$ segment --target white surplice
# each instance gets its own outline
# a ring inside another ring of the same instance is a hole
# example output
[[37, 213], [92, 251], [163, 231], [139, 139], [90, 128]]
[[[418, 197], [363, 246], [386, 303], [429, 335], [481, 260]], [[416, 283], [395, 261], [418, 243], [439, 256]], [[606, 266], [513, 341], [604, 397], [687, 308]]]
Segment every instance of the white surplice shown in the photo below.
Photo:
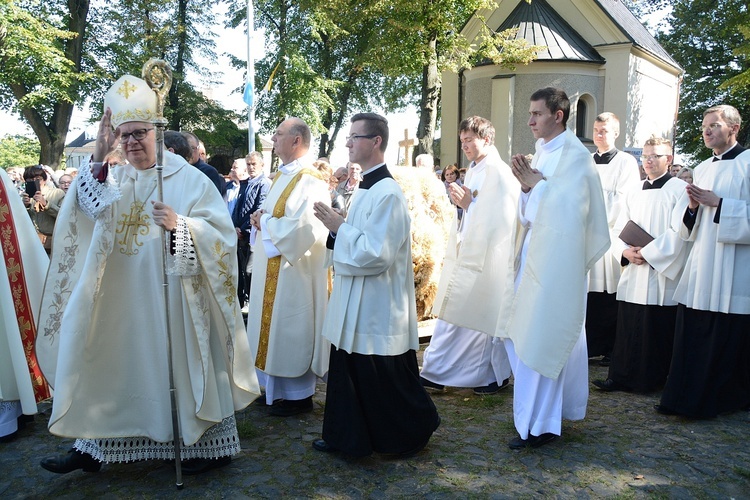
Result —
[[674, 296], [675, 300], [691, 309], [734, 314], [750, 314], [750, 149], [741, 153], [733, 160], [712, 162], [709, 158], [694, 169], [694, 184], [704, 189], [709, 189], [722, 199], [720, 223], [714, 223], [717, 207], [699, 206], [696, 221], [692, 231], [688, 231], [683, 222], [686, 203], [683, 199], [673, 212], [672, 226], [684, 239], [694, 242]]
[[[76, 447], [102, 461], [124, 461], [153, 458], [170, 458], [173, 438], [169, 386], [162, 260], [161, 229], [153, 223], [152, 202], [157, 199], [156, 168], [140, 171], [129, 165], [115, 167], [103, 184], [98, 183], [85, 164], [63, 204], [55, 230], [53, 252], [42, 303], [37, 348], [40, 364], [56, 393], [48, 428], [59, 436], [86, 438], [76, 442]], [[172, 233], [174, 253], [168, 256], [168, 304], [172, 337], [173, 367], [184, 458], [219, 457], [240, 451], [233, 413], [249, 405], [260, 393], [236, 293], [237, 272], [236, 235], [224, 201], [207, 178], [176, 155], [164, 152], [164, 202], [178, 214], [178, 225]]]
[[507, 287], [512, 286], [513, 276], [511, 265], [513, 257], [512, 233], [515, 222], [515, 213], [518, 197], [518, 183], [507, 164], [501, 160], [497, 149], [493, 146], [486, 157], [469, 168], [464, 186], [472, 191], [472, 201], [458, 225], [458, 231], [451, 231], [433, 311], [438, 317], [430, 343], [423, 355], [422, 377], [435, 383], [457, 387], [471, 387], [484, 386], [494, 382], [500, 383], [510, 376], [510, 366], [502, 342], [491, 337], [497, 324], [500, 305]]
[[[19, 248], [11, 252], [9, 234], [0, 239], [0, 250], [3, 254], [0, 264], [2, 271], [0, 275], [0, 315], [2, 327], [0, 331], [0, 437], [13, 433], [17, 430], [17, 417], [23, 414], [32, 415], [37, 413], [37, 406], [19, 324], [14, 303], [14, 289], [18, 292], [17, 283], [11, 281], [24, 279], [33, 317], [37, 317], [45, 277], [49, 264], [49, 260], [15, 186], [4, 170], [0, 169], [0, 180], [3, 184], [9, 203], [5, 208], [0, 207], [0, 217], [12, 217]], [[12, 270], [7, 267], [5, 257], [18, 253], [23, 262], [16, 262], [14, 257], [10, 257]]]
[[[633, 156], [619, 150], [608, 164], [594, 164], [601, 181], [611, 241], [614, 243], [618, 238], [619, 233], [614, 228], [622, 208], [623, 200], [628, 193], [639, 191], [642, 186], [638, 164]], [[605, 292], [611, 294], [616, 293], [621, 272], [620, 257], [614, 253], [611, 247], [601, 259], [594, 264], [589, 272], [589, 281], [588, 288], [589, 292]]]
[[[618, 222], [614, 225], [614, 232], [619, 234], [630, 219], [655, 238], [651, 243], [642, 248], [641, 253], [648, 264], [640, 265], [629, 264], [625, 267], [620, 279], [617, 295], [617, 300], [642, 305], [673, 306], [678, 304], [673, 299], [673, 295], [687, 257], [690, 245], [682, 240], [677, 232], [671, 229], [670, 224], [673, 211], [677, 205], [684, 212], [688, 200], [683, 198], [681, 206], [677, 203], [685, 190], [686, 183], [678, 178], [670, 178], [661, 188], [635, 191], [628, 194], [624, 201]], [[612, 252], [619, 259], [629, 246], [618, 237], [613, 241]]]
[[341, 225], [337, 233], [333, 254], [335, 277], [332, 293], [325, 319], [324, 334], [336, 348], [347, 352], [367, 355], [394, 356], [418, 349], [419, 345], [411, 252], [410, 218], [407, 204], [399, 185], [391, 178], [385, 178], [368, 189], [357, 189], [345, 224]]
[[537, 143], [532, 167], [538, 169], [546, 178], [519, 199], [518, 224], [516, 230], [519, 255], [514, 289], [509, 290], [512, 299], [504, 302], [496, 334], [506, 339], [506, 347], [514, 375], [514, 424], [521, 438], [526, 440], [530, 433], [536, 436], [546, 433], [561, 434], [561, 419], [579, 420], [585, 417], [588, 394], [588, 360], [584, 325], [586, 298], [587, 272], [609, 247], [610, 243], [601, 185], [591, 156], [575, 135], [568, 130], [547, 143], [540, 139]]

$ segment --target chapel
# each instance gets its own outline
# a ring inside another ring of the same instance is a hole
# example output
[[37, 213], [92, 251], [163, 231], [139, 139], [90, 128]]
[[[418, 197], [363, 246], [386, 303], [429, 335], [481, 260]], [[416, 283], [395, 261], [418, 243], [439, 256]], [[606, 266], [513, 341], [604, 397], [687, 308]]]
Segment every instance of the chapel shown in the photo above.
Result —
[[542, 48], [533, 62], [510, 70], [489, 62], [458, 73], [444, 72], [442, 76], [441, 163], [445, 165], [463, 161], [458, 138], [458, 126], [463, 118], [477, 114], [489, 118], [497, 130], [495, 143], [504, 161], [508, 162], [511, 155], [534, 153], [534, 139], [527, 125], [529, 98], [535, 90], [549, 86], [563, 88], [571, 100], [571, 113], [567, 125], [591, 151], [596, 150], [591, 138], [594, 119], [600, 112], [611, 111], [621, 119], [621, 132], [615, 145], [639, 156], [641, 146], [652, 134], [672, 138], [677, 115], [682, 69], [620, 0], [497, 0], [495, 9], [478, 10], [461, 31], [470, 41], [476, 39], [483, 22], [496, 32], [512, 28], [518, 28], [516, 36]]

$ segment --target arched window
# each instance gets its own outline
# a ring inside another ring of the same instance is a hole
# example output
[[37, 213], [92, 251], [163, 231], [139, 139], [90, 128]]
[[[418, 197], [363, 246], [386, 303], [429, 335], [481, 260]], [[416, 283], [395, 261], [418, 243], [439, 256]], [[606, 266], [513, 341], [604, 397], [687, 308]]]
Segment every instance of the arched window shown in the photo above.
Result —
[[582, 138], [586, 138], [589, 127], [587, 123], [587, 105], [583, 98], [579, 98], [577, 102], [576, 111], [576, 133], [577, 137]]

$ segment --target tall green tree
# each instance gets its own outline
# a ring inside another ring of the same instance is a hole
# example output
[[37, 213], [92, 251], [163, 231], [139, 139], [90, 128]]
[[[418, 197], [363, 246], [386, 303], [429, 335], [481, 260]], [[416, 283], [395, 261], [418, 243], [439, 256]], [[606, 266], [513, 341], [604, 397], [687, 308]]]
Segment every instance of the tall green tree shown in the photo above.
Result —
[[41, 150], [39, 141], [34, 139], [18, 135], [13, 136], [6, 136], [0, 140], [0, 168], [21, 167], [37, 164]]
[[[745, 119], [750, 119], [750, 88], [744, 79], [750, 70], [750, 62], [747, 56], [747, 39], [743, 34], [750, 22], [747, 2], [740, 0], [675, 0], [667, 22], [671, 30], [658, 36], [658, 40], [685, 70], [680, 94], [681, 98], [676, 138], [679, 149], [697, 160], [707, 158], [711, 153], [703, 144], [700, 128], [703, 111], [710, 106], [724, 103], [736, 107]], [[742, 143], [747, 145], [750, 138], [750, 128], [745, 121], [737, 138]]]
[[89, 0], [68, 0], [64, 2], [52, 1], [43, 3], [28, 1], [0, 0], [0, 62], [2, 66], [0, 73], [0, 107], [6, 110], [19, 112], [37, 136], [41, 147], [39, 161], [54, 168], [58, 167], [64, 148], [70, 121], [75, 104], [81, 100], [81, 93], [89, 76], [82, 69], [82, 62], [89, 4]]
[[[535, 58], [536, 49], [525, 41], [513, 39], [514, 32], [508, 31], [497, 33], [490, 29], [481, 14], [482, 9], [493, 9], [497, 6], [495, 0], [391, 0], [383, 12], [388, 21], [386, 31], [381, 38], [380, 51], [381, 70], [386, 77], [404, 76], [410, 80], [417, 82], [420, 116], [417, 137], [419, 142], [417, 152], [431, 154], [434, 135], [437, 126], [442, 85], [441, 73], [446, 70], [457, 71], [485, 60], [510, 68], [518, 64], [527, 64]], [[461, 34], [461, 29], [474, 14], [483, 25], [476, 40], [469, 41]]]

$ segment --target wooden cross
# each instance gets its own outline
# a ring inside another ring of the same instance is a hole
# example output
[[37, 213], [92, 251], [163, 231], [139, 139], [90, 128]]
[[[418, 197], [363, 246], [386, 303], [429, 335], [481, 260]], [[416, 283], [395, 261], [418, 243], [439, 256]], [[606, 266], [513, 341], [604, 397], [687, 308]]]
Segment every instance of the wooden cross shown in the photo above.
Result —
[[408, 129], [404, 129], [404, 140], [398, 142], [399, 148], [404, 148], [404, 166], [411, 166], [411, 151], [416, 143], [415, 139], [411, 138], [411, 140], [408, 135]]

